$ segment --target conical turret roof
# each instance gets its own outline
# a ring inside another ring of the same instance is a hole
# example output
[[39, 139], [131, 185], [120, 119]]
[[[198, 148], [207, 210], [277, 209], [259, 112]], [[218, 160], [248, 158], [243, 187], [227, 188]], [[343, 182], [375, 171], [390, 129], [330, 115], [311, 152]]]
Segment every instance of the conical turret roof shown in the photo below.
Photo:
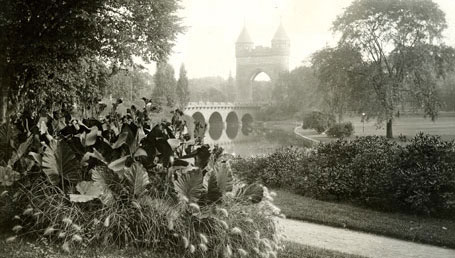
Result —
[[272, 40], [273, 41], [289, 41], [289, 37], [286, 32], [282, 23], [280, 21], [280, 24]]
[[246, 27], [247, 26], [244, 26], [236, 42], [237, 43], [253, 43], [253, 42]]

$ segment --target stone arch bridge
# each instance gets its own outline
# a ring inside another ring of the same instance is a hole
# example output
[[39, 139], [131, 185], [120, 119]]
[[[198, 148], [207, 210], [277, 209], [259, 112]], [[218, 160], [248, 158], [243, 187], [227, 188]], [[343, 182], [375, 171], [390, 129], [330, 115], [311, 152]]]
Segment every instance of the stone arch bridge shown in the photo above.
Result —
[[237, 124], [252, 123], [261, 105], [260, 103], [247, 103], [225, 102], [190, 102], [184, 110], [184, 114], [190, 116], [195, 120], [207, 123], [208, 125], [216, 123], [223, 124], [223, 126], [227, 126], [229, 124]]
[[[254, 120], [261, 105], [260, 103], [246, 103], [224, 102], [190, 102], [183, 111], [185, 115], [191, 117], [193, 121], [197, 121], [205, 123], [207, 127], [206, 135], [205, 142], [209, 144], [228, 145], [237, 142], [242, 142], [248, 139], [249, 129], [251, 128], [251, 124]], [[191, 135], [195, 126], [192, 122], [187, 125]]]

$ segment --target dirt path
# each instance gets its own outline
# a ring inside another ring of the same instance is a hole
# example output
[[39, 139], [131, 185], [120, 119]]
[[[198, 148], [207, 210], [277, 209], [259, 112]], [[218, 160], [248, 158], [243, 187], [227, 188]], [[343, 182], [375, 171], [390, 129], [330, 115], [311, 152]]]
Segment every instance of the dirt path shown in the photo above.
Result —
[[343, 229], [299, 221], [284, 219], [279, 221], [280, 227], [282, 227], [286, 240], [306, 245], [347, 253], [359, 255], [374, 258], [455, 258], [455, 250], [421, 244], [380, 236]]

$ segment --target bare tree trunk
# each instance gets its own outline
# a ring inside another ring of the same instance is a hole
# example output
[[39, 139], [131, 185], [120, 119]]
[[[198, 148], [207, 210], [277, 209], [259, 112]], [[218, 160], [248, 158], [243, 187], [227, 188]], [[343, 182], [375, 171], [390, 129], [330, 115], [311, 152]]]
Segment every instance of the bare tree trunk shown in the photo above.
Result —
[[387, 120], [386, 129], [386, 137], [390, 139], [394, 138], [393, 137], [392, 124], [392, 119], [388, 119], [390, 120]]

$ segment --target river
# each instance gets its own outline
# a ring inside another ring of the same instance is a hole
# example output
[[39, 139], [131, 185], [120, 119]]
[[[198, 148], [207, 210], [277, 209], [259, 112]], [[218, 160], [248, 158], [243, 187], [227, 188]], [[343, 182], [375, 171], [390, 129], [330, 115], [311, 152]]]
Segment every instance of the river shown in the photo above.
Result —
[[243, 157], [247, 157], [269, 153], [274, 151], [275, 149], [286, 146], [308, 147], [306, 141], [293, 133], [293, 125], [287, 125], [284, 129], [276, 126], [272, 126], [268, 123], [239, 124], [211, 123], [208, 130], [206, 132], [204, 142], [213, 145], [218, 145], [224, 148], [225, 152], [230, 154], [239, 155]]

